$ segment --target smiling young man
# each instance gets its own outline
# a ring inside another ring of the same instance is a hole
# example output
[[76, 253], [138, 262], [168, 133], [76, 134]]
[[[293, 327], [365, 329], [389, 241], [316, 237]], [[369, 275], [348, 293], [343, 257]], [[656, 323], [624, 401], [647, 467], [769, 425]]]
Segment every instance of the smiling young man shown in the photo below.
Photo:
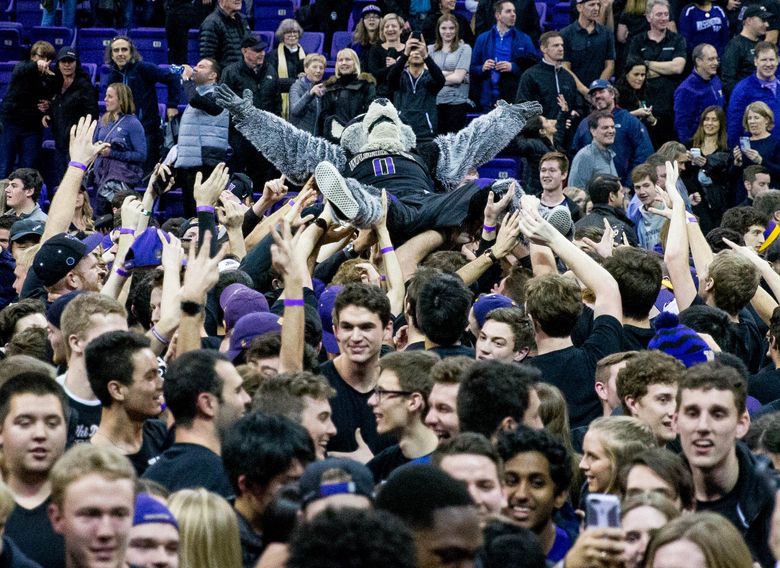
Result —
[[726, 517], [742, 534], [754, 557], [763, 566], [773, 566], [774, 562], [768, 543], [769, 533], [774, 505], [774, 489], [770, 489], [764, 476], [757, 471], [758, 462], [746, 447], [737, 441], [747, 433], [750, 421], [746, 408], [746, 383], [738, 371], [731, 367], [714, 362], [700, 364], [688, 369], [679, 384], [676, 413], [674, 423], [680, 438], [684, 455], [692, 472], [697, 511], [713, 511]]
[[440, 441], [446, 440], [458, 435], [460, 431], [457, 410], [457, 397], [461, 382], [468, 371], [474, 363], [474, 360], [464, 356], [457, 356], [445, 359], [436, 363], [430, 370], [430, 376], [433, 384], [428, 399], [428, 411], [425, 418], [425, 424], [436, 434]]
[[531, 530], [537, 536], [548, 561], [554, 563], [564, 558], [573, 543], [571, 536], [553, 522], [554, 512], [565, 504], [572, 478], [571, 457], [561, 443], [544, 430], [534, 430], [522, 427], [514, 431], [500, 433], [497, 442], [498, 452], [504, 463], [504, 487], [507, 499], [506, 514], [522, 526]]
[[380, 360], [380, 374], [375, 388], [368, 401], [376, 420], [376, 429], [378, 434], [387, 434], [397, 437], [398, 444], [390, 447], [375, 455], [367, 465], [372, 472], [377, 483], [386, 479], [393, 470], [409, 462], [424, 463], [430, 461], [430, 455], [438, 446], [438, 436], [424, 424], [427, 407], [427, 399], [430, 394], [433, 382], [430, 376], [430, 371], [439, 358], [425, 351], [414, 351], [389, 354]]
[[498, 308], [488, 314], [478, 336], [475, 350], [477, 360], [494, 360], [506, 363], [518, 363], [526, 359], [534, 346], [534, 336], [533, 327], [527, 315], [519, 308]]
[[641, 351], [634, 355], [617, 374], [617, 393], [626, 414], [634, 417], [650, 427], [659, 445], [669, 444], [677, 437], [673, 426], [673, 419], [676, 407], [678, 384], [685, 370], [685, 366], [677, 359], [665, 353], [654, 351]]
[[656, 166], [649, 164], [640, 164], [631, 171], [631, 178], [635, 193], [627, 208], [627, 214], [635, 224], [638, 242], [640, 247], [646, 250], [652, 250], [656, 244], [660, 243], [660, 233], [666, 219], [649, 211], [650, 207], [661, 210], [668, 208], [657, 185], [658, 181]]
[[26, 555], [42, 566], [60, 566], [64, 559], [64, 543], [62, 537], [54, 533], [47, 512], [51, 495], [50, 470], [65, 450], [67, 430], [68, 401], [61, 387], [44, 374], [28, 372], [10, 378], [0, 388], [0, 444], [2, 444], [4, 469], [3, 479], [13, 494], [16, 505], [6, 523], [5, 532]]
[[29, 219], [33, 221], [45, 222], [48, 217], [41, 209], [38, 203], [43, 183], [43, 179], [37, 170], [30, 168], [19, 168], [8, 175], [9, 182], [5, 189], [5, 193], [7, 210], [6, 215], [13, 215], [20, 219]]
[[616, 132], [614, 117], [607, 111], [597, 111], [591, 113], [587, 118], [587, 122], [593, 141], [579, 150], [572, 161], [569, 179], [569, 185], [584, 189], [593, 176], [600, 173], [618, 176], [614, 160], [616, 154], [611, 148], [615, 141]]

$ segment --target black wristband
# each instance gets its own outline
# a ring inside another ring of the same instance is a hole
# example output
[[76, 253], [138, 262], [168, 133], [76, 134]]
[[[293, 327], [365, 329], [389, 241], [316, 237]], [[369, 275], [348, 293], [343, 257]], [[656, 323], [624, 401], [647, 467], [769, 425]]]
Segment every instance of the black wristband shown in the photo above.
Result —
[[182, 301], [180, 304], [180, 308], [182, 312], [186, 315], [191, 316], [195, 316], [200, 314], [204, 310], [204, 305], [193, 301]]
[[499, 259], [496, 257], [491, 247], [485, 250], [485, 254], [489, 257], [492, 263], [497, 263]]
[[323, 230], [323, 231], [327, 232], [328, 228], [328, 222], [323, 219], [319, 217], [317, 217], [314, 222], [316, 226], [317, 226]]

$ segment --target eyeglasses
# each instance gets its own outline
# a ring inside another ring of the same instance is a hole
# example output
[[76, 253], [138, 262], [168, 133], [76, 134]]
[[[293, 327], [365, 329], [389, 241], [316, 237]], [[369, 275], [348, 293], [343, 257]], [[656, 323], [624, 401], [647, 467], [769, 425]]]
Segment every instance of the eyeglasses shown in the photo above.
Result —
[[382, 401], [383, 397], [394, 396], [409, 396], [415, 393], [411, 391], [391, 390], [386, 390], [379, 387], [375, 387], [372, 392], [372, 396], [376, 396], [378, 403]]

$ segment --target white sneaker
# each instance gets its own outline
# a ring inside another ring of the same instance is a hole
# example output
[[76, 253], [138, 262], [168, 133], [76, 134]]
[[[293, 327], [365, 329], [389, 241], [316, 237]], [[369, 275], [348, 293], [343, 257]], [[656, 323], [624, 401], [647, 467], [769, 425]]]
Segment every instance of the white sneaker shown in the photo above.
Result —
[[359, 205], [354, 196], [348, 187], [345, 180], [334, 165], [324, 160], [315, 167], [315, 178], [319, 189], [323, 195], [337, 211], [338, 215], [347, 221], [355, 218], [359, 212]]

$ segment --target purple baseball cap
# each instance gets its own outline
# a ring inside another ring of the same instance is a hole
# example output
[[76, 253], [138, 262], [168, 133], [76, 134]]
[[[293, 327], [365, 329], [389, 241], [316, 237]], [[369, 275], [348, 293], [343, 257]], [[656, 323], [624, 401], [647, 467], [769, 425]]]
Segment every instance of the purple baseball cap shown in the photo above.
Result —
[[322, 343], [328, 354], [339, 354], [340, 352], [337, 340], [333, 332], [333, 319], [332, 314], [336, 298], [344, 286], [338, 285], [333, 285], [326, 288], [321, 294], [318, 301], [318, 311], [322, 324]]
[[514, 307], [514, 305], [510, 297], [500, 294], [485, 294], [478, 297], [473, 306], [473, 314], [480, 328], [484, 325], [487, 315], [492, 311], [498, 308]]
[[253, 339], [268, 333], [279, 332], [282, 330], [281, 319], [278, 315], [267, 312], [260, 313], [249, 313], [240, 318], [233, 329], [230, 341], [230, 347], [226, 355], [231, 361], [235, 360], [238, 356], [250, 346]]
[[224, 313], [225, 326], [228, 331], [234, 328], [239, 319], [248, 314], [255, 313], [270, 312], [268, 302], [263, 294], [240, 283], [235, 283], [226, 287], [220, 296], [220, 305]]

